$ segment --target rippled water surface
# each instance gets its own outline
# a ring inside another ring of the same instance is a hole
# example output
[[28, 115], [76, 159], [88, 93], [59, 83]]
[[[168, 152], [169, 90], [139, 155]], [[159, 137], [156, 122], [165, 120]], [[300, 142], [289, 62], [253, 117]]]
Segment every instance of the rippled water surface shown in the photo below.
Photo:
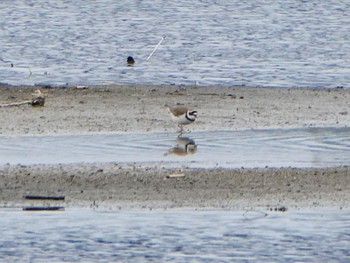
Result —
[[203, 167], [207, 168], [218, 167], [236, 168], [245, 167], [325, 167], [345, 165], [350, 165], [350, 128], [309, 128], [307, 129], [287, 129], [236, 131], [198, 132], [188, 133], [178, 139], [177, 134], [161, 133], [123, 134], [105, 134], [50, 136], [24, 136], [14, 137], [0, 136], [0, 166], [7, 163], [25, 165], [29, 164], [46, 163], [52, 164], [63, 163], [94, 162], [161, 162], [170, 164], [185, 165], [192, 167]]
[[[62, 84], [146, 83], [159, 84], [240, 85], [254, 85], [293, 87], [297, 86], [326, 87], [349, 86], [350, 74], [350, 37], [349, 33], [350, 3], [346, 1], [331, 0], [327, 1], [275, 0], [240, 1], [235, 0], [209, 1], [192, 1], [128, 0], [116, 1], [110, 0], [90, 1], [75, 0], [59, 1], [37, 0], [1, 0], [0, 5], [0, 81], [15, 84], [33, 84], [37, 83]], [[165, 39], [149, 61], [145, 61], [164, 35]], [[136, 64], [132, 67], [126, 67], [126, 58], [130, 55], [135, 58]]]
[[288, 211], [284, 213], [256, 211], [196, 211], [186, 210], [98, 212], [90, 210], [72, 210], [62, 212], [29, 212], [0, 210], [0, 259], [5, 262], [196, 262], [349, 262], [350, 258], [349, 211], [336, 210], [328, 211]]

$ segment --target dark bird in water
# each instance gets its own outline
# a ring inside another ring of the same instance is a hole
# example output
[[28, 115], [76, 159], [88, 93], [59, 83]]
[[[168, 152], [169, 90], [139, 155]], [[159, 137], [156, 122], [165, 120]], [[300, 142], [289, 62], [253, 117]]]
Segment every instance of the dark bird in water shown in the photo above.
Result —
[[128, 56], [127, 60], [127, 64], [129, 65], [133, 65], [135, 62], [134, 58], [132, 56]]

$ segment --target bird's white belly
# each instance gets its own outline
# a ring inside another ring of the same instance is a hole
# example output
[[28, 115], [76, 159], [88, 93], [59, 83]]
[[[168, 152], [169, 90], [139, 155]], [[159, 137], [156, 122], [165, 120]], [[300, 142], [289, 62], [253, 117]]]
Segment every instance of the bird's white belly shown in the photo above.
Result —
[[173, 119], [177, 124], [182, 125], [186, 125], [192, 122], [188, 120], [185, 115], [184, 115], [177, 117], [173, 117]]

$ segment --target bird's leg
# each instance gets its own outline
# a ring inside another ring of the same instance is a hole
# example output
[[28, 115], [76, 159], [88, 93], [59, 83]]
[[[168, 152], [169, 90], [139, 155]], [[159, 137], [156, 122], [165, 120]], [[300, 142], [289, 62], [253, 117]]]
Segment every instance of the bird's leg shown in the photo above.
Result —
[[181, 129], [178, 131], [181, 137], [182, 133], [183, 135], [183, 126], [180, 124], [177, 126]]

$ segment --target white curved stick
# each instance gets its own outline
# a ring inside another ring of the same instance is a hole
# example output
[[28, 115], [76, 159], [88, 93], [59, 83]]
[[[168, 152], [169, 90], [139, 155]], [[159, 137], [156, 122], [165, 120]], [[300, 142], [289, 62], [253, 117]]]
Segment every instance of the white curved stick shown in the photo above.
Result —
[[162, 42], [165, 38], [165, 37], [164, 35], [157, 45], [153, 50], [146, 60], [147, 62], [149, 60], [154, 53], [158, 48]]

